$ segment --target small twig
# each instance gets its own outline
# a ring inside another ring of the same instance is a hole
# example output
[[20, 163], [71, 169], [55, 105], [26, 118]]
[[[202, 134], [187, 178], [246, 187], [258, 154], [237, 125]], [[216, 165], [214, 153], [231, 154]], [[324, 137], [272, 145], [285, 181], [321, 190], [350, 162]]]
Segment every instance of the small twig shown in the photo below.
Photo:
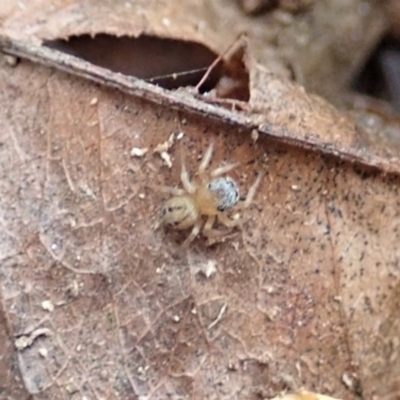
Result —
[[226, 303], [224, 303], [221, 308], [217, 317], [208, 327], [208, 330], [212, 329], [215, 326], [222, 320], [223, 316], [225, 313], [228, 306], [228, 304]]
[[[400, 163], [397, 157], [389, 157], [373, 151], [367, 154], [364, 147], [355, 145], [348, 148], [336, 140], [329, 142], [318, 136], [304, 137], [295, 130], [284, 128], [279, 123], [270, 121], [262, 112], [262, 106], [259, 111], [251, 101], [248, 109], [243, 112], [236, 112], [224, 107], [217, 106], [193, 95], [188, 95], [188, 91], [172, 91], [159, 87], [137, 78], [115, 73], [105, 68], [94, 65], [79, 58], [39, 44], [37, 40], [27, 41], [20, 40], [0, 34], [0, 51], [18, 57], [53, 68], [57, 69], [104, 86], [114, 88], [137, 98], [144, 99], [156, 104], [204, 116], [232, 126], [251, 130], [256, 128], [259, 133], [275, 139], [284, 144], [320, 152], [352, 162], [374, 167], [387, 173], [399, 174], [400, 168]], [[196, 87], [201, 87], [201, 81]]]
[[209, 67], [195, 88], [198, 93], [201, 87], [208, 78], [212, 71], [219, 63], [232, 49], [235, 46], [245, 37], [245, 33], [240, 33], [230, 45], [217, 57]]

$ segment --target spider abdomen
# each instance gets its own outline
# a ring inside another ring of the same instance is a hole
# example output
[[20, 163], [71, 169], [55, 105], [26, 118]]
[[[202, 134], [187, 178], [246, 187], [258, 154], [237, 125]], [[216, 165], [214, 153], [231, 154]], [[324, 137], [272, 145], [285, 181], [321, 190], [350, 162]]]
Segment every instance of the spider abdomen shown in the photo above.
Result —
[[217, 200], [217, 207], [218, 211], [223, 211], [234, 206], [239, 200], [239, 189], [237, 184], [232, 178], [228, 177], [223, 177], [216, 179], [209, 183], [208, 188], [211, 193], [213, 193]]

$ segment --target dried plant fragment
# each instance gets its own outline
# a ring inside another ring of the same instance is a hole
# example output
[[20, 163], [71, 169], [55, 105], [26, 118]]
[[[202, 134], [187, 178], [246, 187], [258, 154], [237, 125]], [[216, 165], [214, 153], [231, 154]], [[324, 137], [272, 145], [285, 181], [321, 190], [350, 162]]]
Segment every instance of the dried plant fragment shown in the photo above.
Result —
[[341, 400], [339, 399], [328, 396], [312, 392], [304, 391], [300, 391], [300, 392], [293, 394], [286, 394], [280, 395], [270, 400]]
[[38, 337], [43, 336], [52, 336], [52, 333], [53, 334], [51, 330], [47, 328], [41, 328], [33, 331], [28, 335], [23, 335], [19, 337], [15, 340], [14, 344], [17, 350], [23, 350], [26, 348], [31, 346]]

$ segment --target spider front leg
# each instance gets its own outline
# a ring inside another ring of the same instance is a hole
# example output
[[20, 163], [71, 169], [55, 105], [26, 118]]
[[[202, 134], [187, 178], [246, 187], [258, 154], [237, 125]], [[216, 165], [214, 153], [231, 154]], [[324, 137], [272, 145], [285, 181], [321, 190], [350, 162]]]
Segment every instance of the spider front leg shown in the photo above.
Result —
[[186, 194], [185, 190], [174, 187], [162, 185], [155, 185], [157, 186], [153, 186], [156, 190], [162, 193], [170, 194], [174, 196], [182, 196]]
[[200, 231], [202, 226], [202, 221], [201, 217], [198, 217], [198, 218], [194, 225], [190, 234], [189, 235], [182, 244], [183, 249], [184, 248], [187, 248], [194, 239], [196, 238]]
[[231, 164], [224, 165], [213, 170], [210, 175], [213, 178], [217, 178], [223, 175], [237, 167], [240, 164], [238, 163], [229, 163]]
[[190, 178], [187, 170], [185, 164], [183, 157], [182, 160], [182, 166], [180, 178], [183, 186], [186, 191], [191, 194], [195, 192], [196, 188], [190, 180]]
[[198, 170], [197, 172], [202, 182], [206, 181], [206, 170], [211, 160], [214, 148], [214, 141], [211, 141], [209, 146], [204, 154], [202, 159], [199, 165]]

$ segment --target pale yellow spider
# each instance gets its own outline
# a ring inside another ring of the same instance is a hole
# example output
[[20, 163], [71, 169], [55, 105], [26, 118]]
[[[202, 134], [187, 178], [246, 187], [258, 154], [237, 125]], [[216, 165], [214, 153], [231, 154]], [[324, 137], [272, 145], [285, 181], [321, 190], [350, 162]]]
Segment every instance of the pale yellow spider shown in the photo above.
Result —
[[[229, 177], [221, 177], [239, 165], [234, 163], [218, 167], [209, 174], [205, 172], [211, 160], [213, 152], [213, 142], [211, 142], [200, 163], [197, 171], [198, 181], [191, 181], [183, 160], [182, 161], [182, 168], [180, 177], [183, 185], [183, 189], [162, 186], [161, 190], [174, 196], [165, 203], [162, 209], [161, 218], [161, 225], [178, 230], [183, 230], [192, 227], [191, 233], [181, 245], [186, 248], [196, 237], [203, 227], [203, 234], [209, 238], [220, 236], [223, 232], [213, 229], [216, 219], [228, 228], [232, 228], [241, 224], [241, 220], [232, 220], [223, 212], [238, 203], [239, 199], [239, 190], [235, 181]], [[245, 208], [250, 205], [262, 178], [262, 174], [259, 174], [249, 191], [243, 206]], [[203, 217], [208, 218], [203, 226]]]

